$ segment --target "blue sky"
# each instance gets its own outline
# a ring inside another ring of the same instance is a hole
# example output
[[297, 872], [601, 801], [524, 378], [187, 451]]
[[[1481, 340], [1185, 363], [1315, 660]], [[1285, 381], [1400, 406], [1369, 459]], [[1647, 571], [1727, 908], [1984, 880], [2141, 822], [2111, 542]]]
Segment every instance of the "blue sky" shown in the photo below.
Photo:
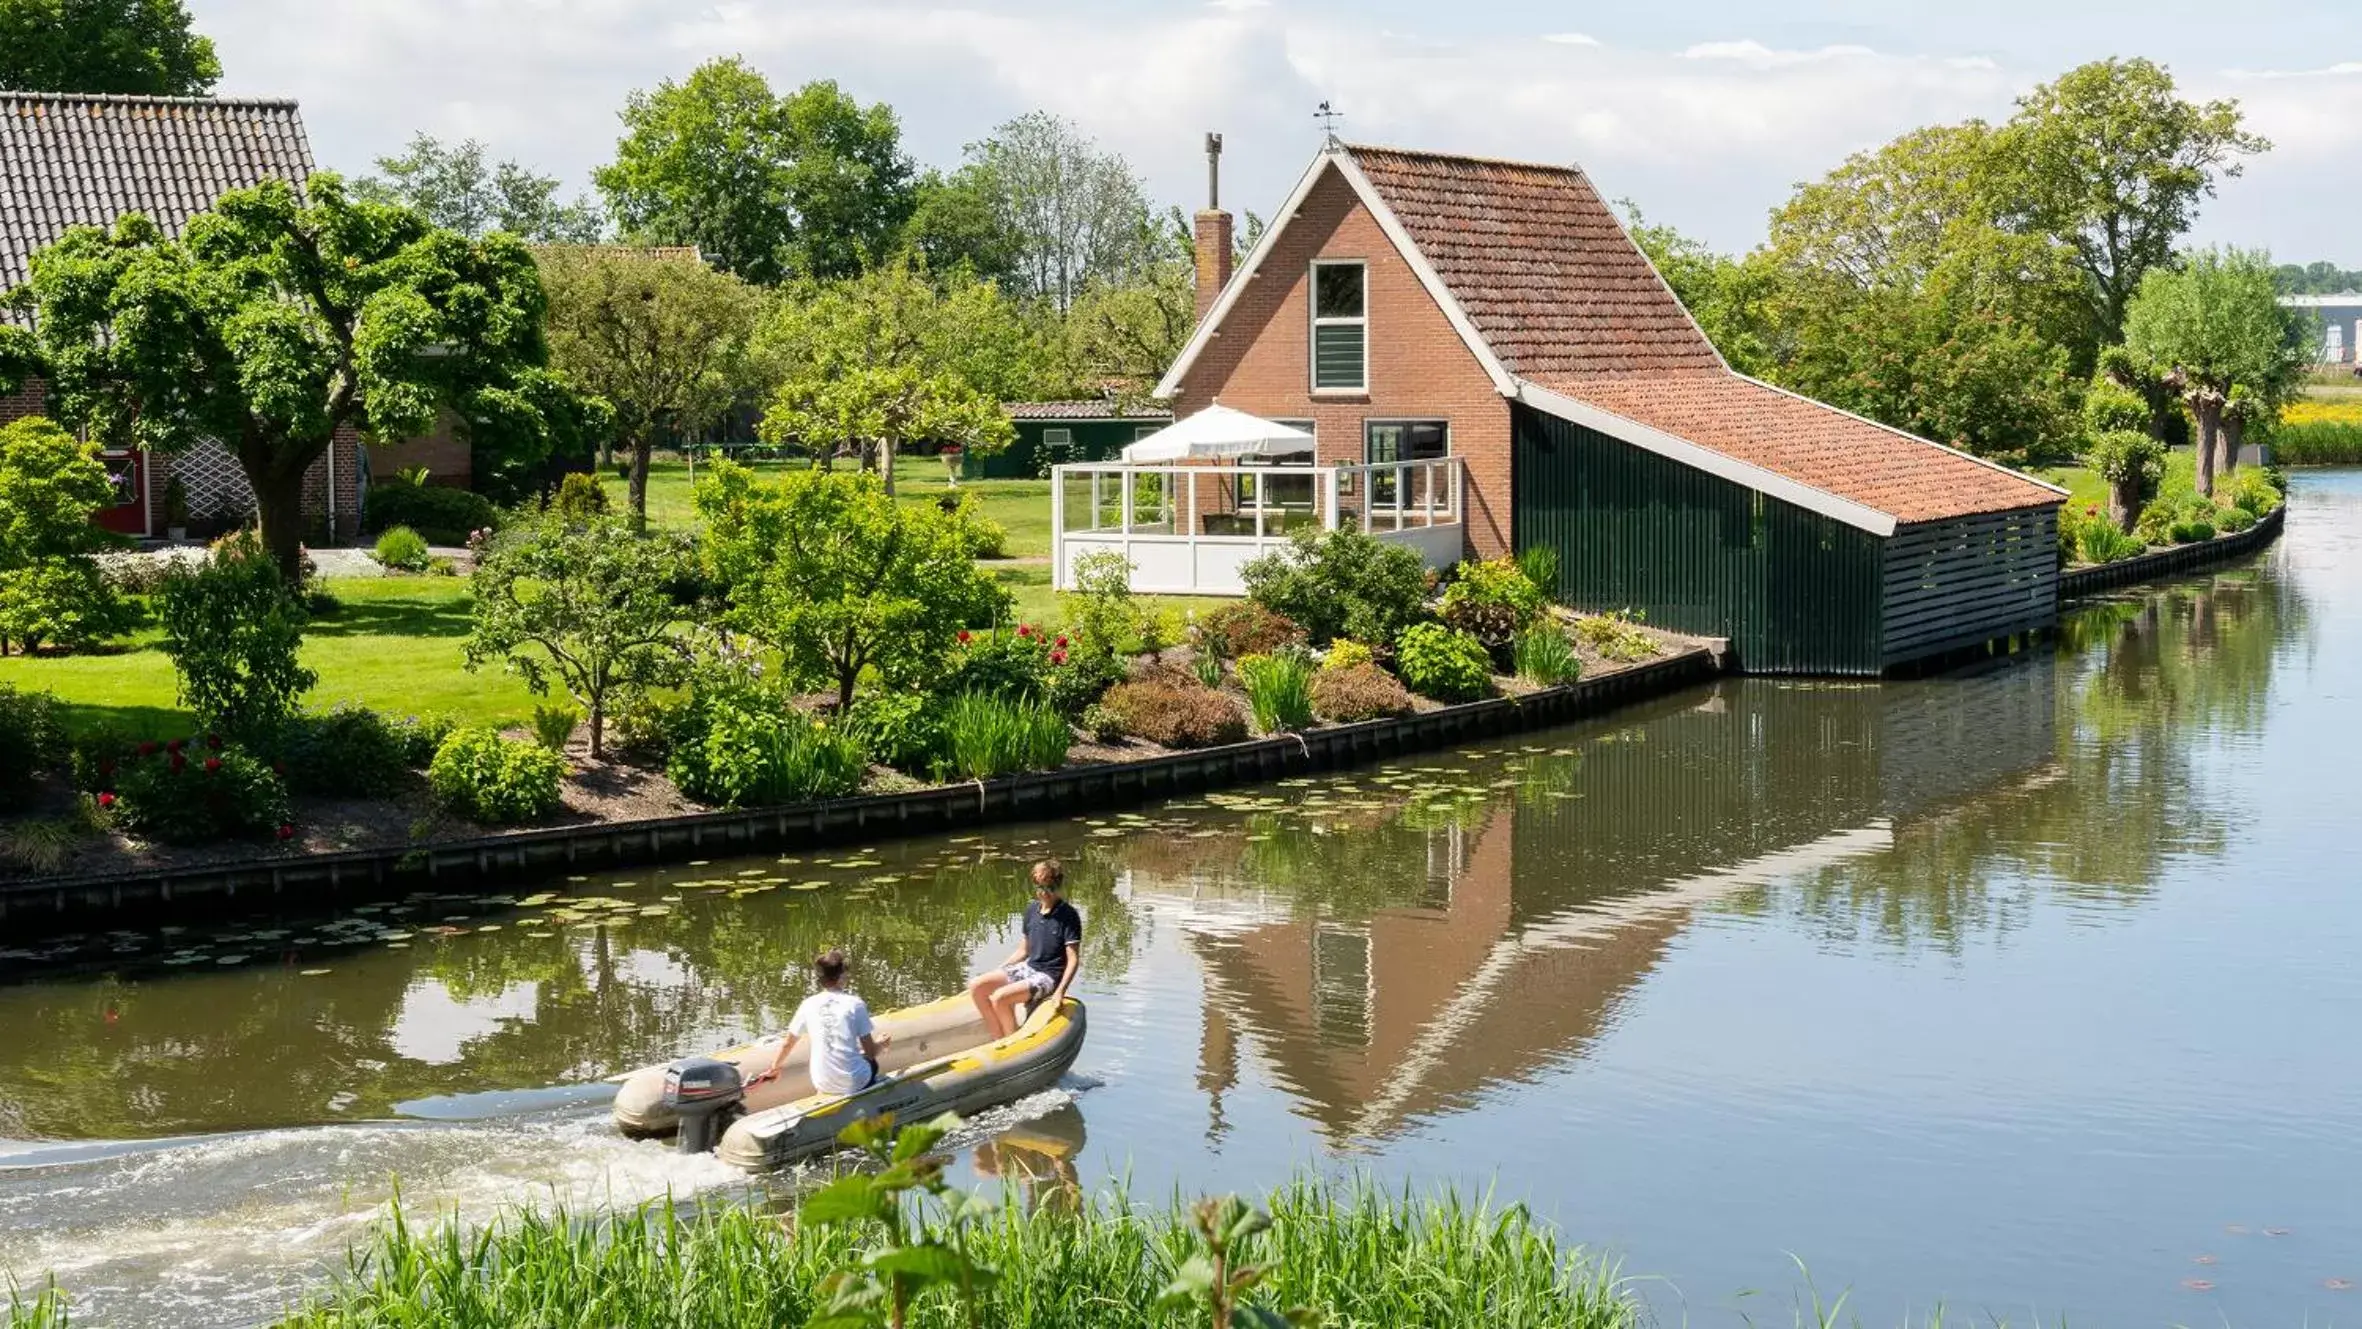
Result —
[[357, 171], [416, 131], [483, 138], [495, 151], [580, 183], [611, 151], [623, 96], [719, 54], [744, 54], [783, 88], [822, 76], [898, 109], [909, 148], [922, 160], [947, 165], [996, 122], [1036, 107], [1066, 115], [1136, 165], [1160, 200], [1195, 206], [1203, 199], [1202, 131], [1225, 133], [1225, 204], [1269, 212], [1318, 144], [1313, 105], [1333, 99], [1348, 139], [1583, 164], [1605, 191], [1729, 250], [1750, 247], [1792, 185], [1918, 124], [2007, 115], [2014, 96], [2083, 59], [2139, 54], [2167, 63], [2190, 96], [2237, 98], [2276, 149], [2226, 185], [2200, 221], [2199, 239], [2268, 248], [2287, 262], [2326, 258], [2362, 268], [2362, 8], [2269, 0], [2231, 6], [2163, 0], [2137, 6], [1994, 0], [1939, 5], [1861, 1], [1770, 8], [1722, 0], [1612, 5], [1515, 1], [1103, 0], [1099, 2], [750, 0], [704, 5], [645, 0], [191, 0], [226, 65], [225, 92], [297, 96], [322, 164]]

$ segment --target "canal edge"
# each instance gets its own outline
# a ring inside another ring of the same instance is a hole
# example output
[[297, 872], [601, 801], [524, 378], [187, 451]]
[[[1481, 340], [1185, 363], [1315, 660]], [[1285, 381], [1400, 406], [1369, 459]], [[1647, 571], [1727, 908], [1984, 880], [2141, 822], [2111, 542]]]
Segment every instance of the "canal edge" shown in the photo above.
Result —
[[2229, 561], [2268, 546], [2282, 531], [2288, 504], [2284, 502], [2259, 519], [2248, 531], [2146, 554], [2122, 561], [2063, 571], [2060, 579], [2059, 596], [2061, 604], [2109, 589], [2162, 579]]

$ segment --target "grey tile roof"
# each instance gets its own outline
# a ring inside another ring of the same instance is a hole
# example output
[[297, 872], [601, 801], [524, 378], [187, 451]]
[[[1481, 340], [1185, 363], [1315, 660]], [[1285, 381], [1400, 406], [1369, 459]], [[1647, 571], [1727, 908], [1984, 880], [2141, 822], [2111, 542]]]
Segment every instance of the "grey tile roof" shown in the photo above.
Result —
[[1113, 399], [1003, 402], [1002, 410], [1013, 419], [1039, 421], [1138, 420], [1171, 420], [1171, 411], [1163, 407], [1140, 405], [1127, 409]]
[[108, 225], [126, 213], [141, 212], [173, 235], [226, 192], [279, 178], [301, 185], [310, 176], [314, 160], [294, 101], [0, 92], [0, 292], [21, 284], [29, 275], [29, 258], [73, 225]]

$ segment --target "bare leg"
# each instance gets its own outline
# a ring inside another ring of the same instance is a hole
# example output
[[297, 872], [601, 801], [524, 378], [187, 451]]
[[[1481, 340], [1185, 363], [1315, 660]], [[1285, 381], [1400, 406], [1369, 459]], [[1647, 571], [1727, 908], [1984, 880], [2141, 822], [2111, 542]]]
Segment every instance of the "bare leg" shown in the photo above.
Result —
[[1031, 987], [1024, 983], [1007, 983], [994, 991], [990, 997], [995, 1013], [992, 1022], [996, 1038], [1005, 1038], [1016, 1032], [1019, 1026], [1016, 1014], [1018, 1006], [1031, 996]]
[[995, 994], [1008, 981], [999, 971], [973, 977], [967, 989], [987, 1028], [995, 1038], [1005, 1036], [1006, 1032], [1002, 1027], [1002, 1015], [995, 1003]]

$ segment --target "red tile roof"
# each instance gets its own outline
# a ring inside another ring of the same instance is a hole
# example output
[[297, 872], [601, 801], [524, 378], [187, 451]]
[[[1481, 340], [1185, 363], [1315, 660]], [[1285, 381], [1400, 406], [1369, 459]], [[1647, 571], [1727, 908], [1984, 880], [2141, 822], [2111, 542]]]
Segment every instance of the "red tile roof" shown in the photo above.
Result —
[[1399, 220], [1508, 371], [1521, 377], [1721, 368], [1722, 361], [1672, 292], [1666, 287], [1580, 170], [1355, 145], [1345, 149]]
[[2059, 503], [2061, 495], [2031, 479], [1732, 373], [1579, 169], [1360, 146], [1344, 149], [1396, 217], [1492, 351], [1512, 375], [1670, 435], [1908, 522]]
[[2061, 503], [2059, 493], [2022, 475], [1724, 370], [1675, 374], [1594, 376], [1537, 379], [1539, 385], [1622, 417], [1889, 515], [1905, 523]]

